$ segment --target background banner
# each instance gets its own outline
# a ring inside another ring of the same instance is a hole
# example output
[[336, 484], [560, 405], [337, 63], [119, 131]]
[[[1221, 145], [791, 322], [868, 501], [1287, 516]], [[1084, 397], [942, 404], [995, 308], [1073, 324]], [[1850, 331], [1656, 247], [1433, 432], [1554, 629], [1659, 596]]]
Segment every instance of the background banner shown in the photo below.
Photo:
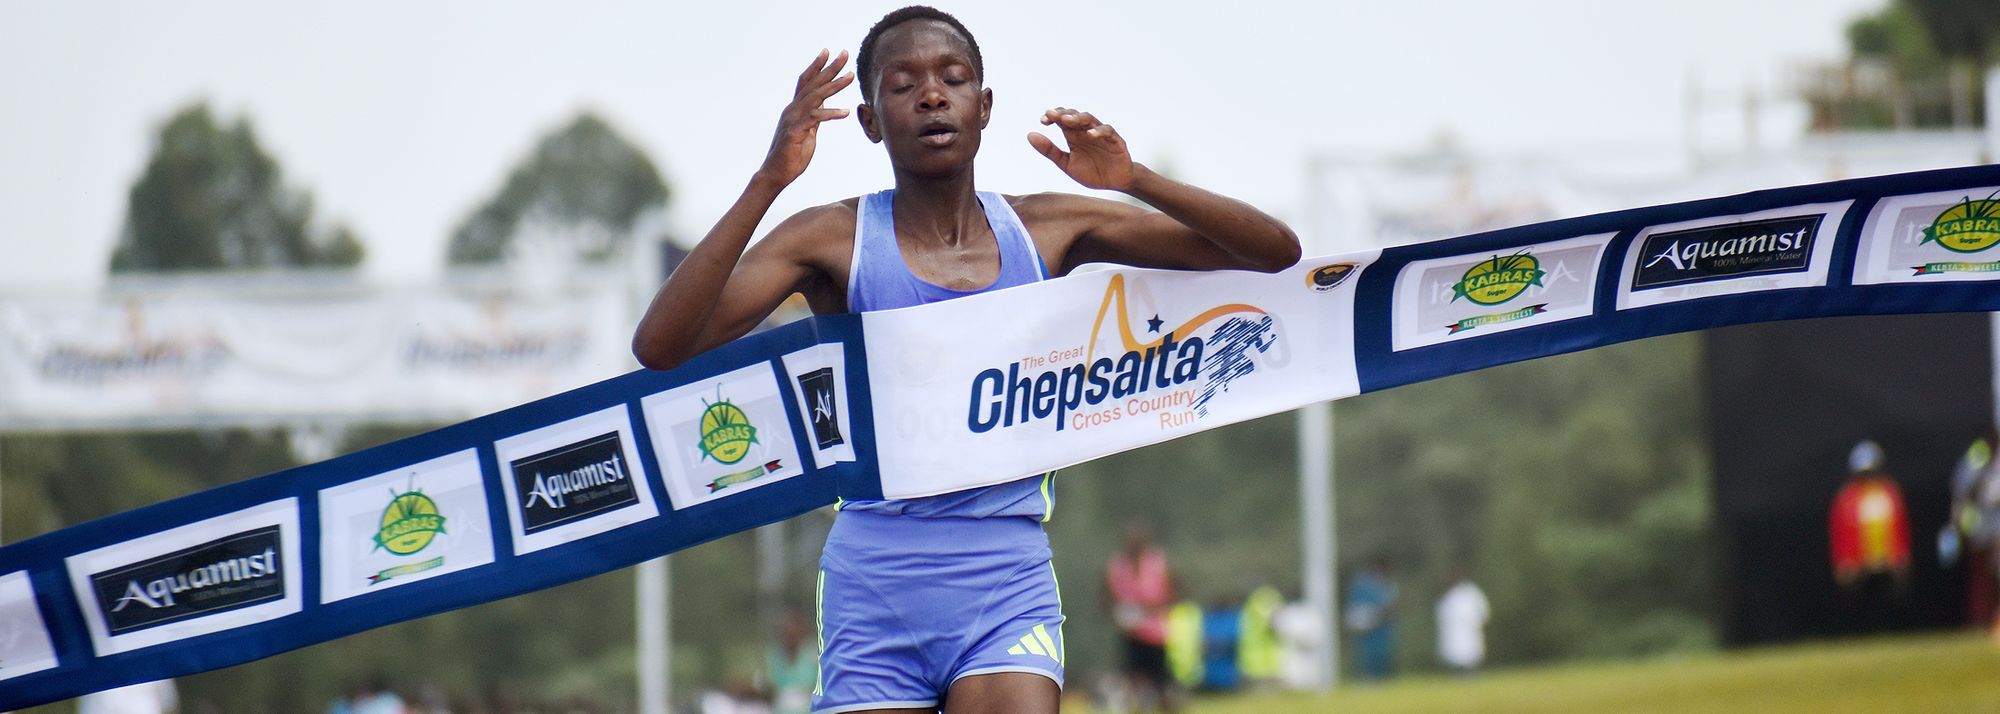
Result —
[[349, 420], [460, 420], [598, 381], [628, 366], [631, 322], [626, 296], [615, 284], [584, 284], [543, 295], [492, 289], [466, 289], [411, 295], [392, 291], [320, 289], [268, 287], [227, 294], [142, 285], [93, 299], [12, 297], [0, 300], [0, 426], [48, 430], [69, 425], [143, 425], [151, 414], [231, 416], [231, 420], [339, 417]]
[[[849, 498], [914, 497], [995, 484], [1182, 435], [1309, 404], [1500, 364], [1670, 333], [1744, 323], [1822, 316], [2000, 310], [2000, 261], [1987, 252], [2000, 242], [2000, 167], [1973, 167], [1795, 187], [1543, 223], [1373, 252], [1312, 258], [1277, 274], [1102, 270], [961, 300], [890, 312], [813, 318], [726, 344], [668, 372], [634, 372], [389, 444], [101, 519], [0, 548], [0, 709], [20, 708], [121, 685], [219, 668], [384, 625], [586, 578]], [[58, 353], [22, 338], [0, 343], [0, 370], [32, 370]], [[217, 336], [175, 353], [195, 356], [243, 352]], [[40, 334], [92, 337], [37, 323]]]

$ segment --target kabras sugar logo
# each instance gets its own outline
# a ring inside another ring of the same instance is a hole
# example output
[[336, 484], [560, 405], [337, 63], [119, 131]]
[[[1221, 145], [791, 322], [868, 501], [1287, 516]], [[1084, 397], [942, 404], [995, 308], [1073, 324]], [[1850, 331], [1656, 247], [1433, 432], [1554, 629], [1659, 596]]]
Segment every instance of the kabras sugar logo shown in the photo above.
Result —
[[700, 420], [701, 435], [699, 448], [703, 456], [724, 464], [734, 464], [743, 460], [752, 444], [756, 444], [756, 429], [742, 410], [722, 396], [718, 384], [717, 401], [704, 404], [704, 411]]
[[[1452, 285], [1454, 302], [1462, 298], [1479, 305], [1496, 306], [1511, 301], [1531, 287], [1543, 287], [1546, 274], [1540, 267], [1540, 260], [1524, 249], [1511, 255], [1493, 257], [1476, 263], [1466, 271], [1458, 282]], [[1447, 326], [1451, 335], [1481, 326], [1523, 319], [1546, 312], [1546, 303], [1500, 313], [1469, 317]]]
[[[967, 426], [975, 434], [1051, 418], [1054, 430], [1091, 428], [1142, 416], [1156, 418], [1160, 429], [1183, 427], [1208, 414], [1211, 401], [1227, 391], [1229, 383], [1257, 370], [1250, 354], [1267, 352], [1279, 340], [1274, 318], [1260, 307], [1238, 303], [1223, 304], [1203, 310], [1172, 329], [1163, 329], [1168, 322], [1158, 313], [1143, 321], [1148, 333], [1160, 336], [1144, 342], [1135, 334], [1127, 303], [1125, 275], [1112, 275], [1086, 343], [1031, 356], [977, 373], [971, 381]], [[1105, 333], [1107, 315], [1114, 317], [1121, 355], [1097, 357], [1099, 336]]]
[[[2000, 200], [2000, 190], [1983, 199], [1975, 200], [1968, 196], [1940, 213], [1929, 227], [1923, 229], [1920, 245], [1933, 243], [1949, 251], [1966, 254], [1982, 252], [2000, 243]], [[1990, 262], [1935, 262], [1913, 267], [1916, 276], [1960, 272], [2000, 272], [2000, 261]]]
[[[753, 445], [758, 445], [757, 430], [743, 410], [723, 397], [718, 383], [716, 401], [711, 403], [704, 400], [704, 410], [700, 420], [701, 437], [698, 446], [703, 458], [712, 459], [721, 464], [735, 464], [744, 460]], [[760, 478], [765, 475], [781, 470], [784, 466], [780, 459], [741, 471], [724, 474], [707, 484], [708, 492], [713, 493]]]
[[[400, 556], [416, 555], [430, 546], [437, 536], [445, 534], [445, 517], [441, 514], [435, 501], [415, 487], [412, 473], [410, 485], [402, 492], [391, 491], [390, 500], [381, 515], [377, 532], [373, 537], [376, 548]], [[445, 557], [440, 556], [421, 562], [401, 565], [383, 570], [369, 577], [368, 582], [371, 586], [394, 578], [433, 569], [444, 565]]]
[[1528, 288], [1542, 286], [1545, 271], [1541, 270], [1539, 260], [1525, 250], [1508, 256], [1496, 256], [1473, 265], [1453, 287], [1454, 292], [1453, 301], [1463, 298], [1480, 305], [1493, 306], [1512, 300]]

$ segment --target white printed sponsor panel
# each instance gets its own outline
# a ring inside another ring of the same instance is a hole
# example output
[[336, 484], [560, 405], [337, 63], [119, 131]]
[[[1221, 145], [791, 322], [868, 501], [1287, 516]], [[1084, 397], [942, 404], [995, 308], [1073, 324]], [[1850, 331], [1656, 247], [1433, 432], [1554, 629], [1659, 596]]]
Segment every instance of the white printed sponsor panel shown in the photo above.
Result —
[[728, 497], [790, 478], [803, 472], [798, 446], [794, 442], [784, 400], [775, 381], [779, 377], [768, 364], [759, 364], [642, 398], [641, 404], [673, 508], [679, 509]]
[[885, 497], [912, 498], [1001, 483], [1205, 429], [1358, 392], [1352, 349], [1353, 286], [1376, 252], [1308, 259], [1279, 274], [1118, 269], [1083, 273], [1028, 289], [1003, 290], [915, 308], [863, 314], [877, 451]]
[[302, 602], [299, 518], [297, 499], [282, 499], [66, 558], [66, 567], [90, 632], [94, 651], [101, 657], [275, 619], [299, 612]]
[[1921, 283], [2000, 280], [2000, 205], [2000, 187], [1983, 187], [1974, 189], [1882, 198], [1871, 210], [1865, 230], [1858, 247], [1853, 282], [1859, 284]]
[[1593, 313], [1596, 279], [1606, 246], [1615, 233], [1606, 233], [1531, 245], [1519, 248], [1411, 262], [1396, 277], [1391, 349], [1399, 351], [1587, 316]]
[[28, 571], [18, 571], [0, 576], [0, 681], [53, 668], [58, 662], [46, 625], [36, 601]]
[[214, 414], [295, 418], [300, 414], [378, 418], [454, 419], [494, 411], [614, 376], [629, 360], [631, 316], [623, 280], [579, 279], [563, 290], [358, 291], [351, 287], [311, 288], [312, 280], [280, 288], [289, 299], [267, 300], [263, 289], [192, 277], [153, 281], [101, 295], [0, 296], [0, 422], [42, 422], [120, 425]]
[[1825, 286], [1836, 239], [1852, 200], [1790, 207], [1648, 227], [1638, 233], [1624, 251], [1616, 306], [1620, 310], [1708, 297], [1793, 288]]
[[848, 402], [852, 390], [846, 381], [845, 352], [841, 344], [821, 344], [783, 356], [783, 361], [797, 397], [799, 413], [804, 416], [811, 448], [815, 453], [817, 465], [823, 467], [833, 463], [854, 461]]
[[320, 491], [321, 536], [320, 545], [322, 571], [320, 601], [324, 603], [376, 592], [494, 562], [493, 534], [489, 525], [485, 484], [476, 451], [468, 449]]
[[657, 516], [659, 512], [638, 460], [633, 432], [626, 408], [623, 404], [497, 441], [495, 447], [507, 501], [511, 540], [516, 554], [529, 553], [606, 532]]

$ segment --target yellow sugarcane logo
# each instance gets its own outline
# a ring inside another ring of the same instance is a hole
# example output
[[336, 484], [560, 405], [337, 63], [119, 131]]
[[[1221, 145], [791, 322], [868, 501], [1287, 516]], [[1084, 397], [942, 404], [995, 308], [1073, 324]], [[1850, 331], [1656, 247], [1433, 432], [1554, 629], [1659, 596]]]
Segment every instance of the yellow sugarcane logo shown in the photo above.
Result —
[[699, 448], [704, 457], [712, 459], [721, 464], [734, 464], [744, 460], [751, 446], [757, 443], [756, 429], [750, 422], [745, 412], [722, 396], [718, 385], [718, 400], [712, 403], [705, 402], [705, 408], [700, 420], [701, 434]]

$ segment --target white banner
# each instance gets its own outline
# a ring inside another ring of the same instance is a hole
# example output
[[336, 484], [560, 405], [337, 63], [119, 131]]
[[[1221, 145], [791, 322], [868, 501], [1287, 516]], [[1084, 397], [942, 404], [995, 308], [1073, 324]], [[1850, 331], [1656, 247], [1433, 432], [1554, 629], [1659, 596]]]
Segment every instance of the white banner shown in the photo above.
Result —
[[275, 619], [300, 612], [302, 599], [298, 500], [289, 497], [66, 558], [69, 575], [98, 657], [120, 653]]
[[809, 438], [819, 466], [856, 460], [851, 437], [849, 405], [852, 390], [845, 382], [846, 368], [843, 347], [838, 344], [821, 344], [783, 356], [783, 363], [793, 381], [800, 414], [804, 415]]
[[911, 498], [994, 484], [1207, 429], [1359, 392], [1352, 350], [1354, 285], [1376, 252], [1308, 260], [1277, 274], [1122, 269], [1083, 273], [1066, 279], [907, 309], [863, 314], [877, 451], [884, 496]]
[[502, 476], [514, 554], [525, 554], [596, 535], [658, 516], [659, 512], [637, 457], [636, 442], [626, 408], [621, 405], [499, 440], [494, 445]]
[[438, 419], [486, 413], [594, 382], [629, 370], [630, 315], [622, 288], [614, 284], [531, 298], [500, 293], [444, 292], [415, 296], [329, 292], [275, 297], [247, 291], [167, 289], [78, 298], [21, 298], [0, 300], [0, 427], [119, 425], [216, 419], [236, 421], [281, 418]]
[[1864, 284], [1988, 281], [2000, 278], [2000, 214], [2000, 187], [1982, 187], [1973, 189], [1891, 197], [1879, 201], [1870, 212], [1869, 227], [1858, 248], [1853, 283]]
[[640, 399], [657, 458], [673, 509], [680, 509], [736, 495], [804, 473], [775, 374], [769, 364], [757, 364]]
[[492, 563], [496, 555], [488, 516], [485, 482], [476, 452], [469, 449], [320, 491], [321, 603], [332, 602]]
[[1499, 252], [1482, 252], [1412, 262], [1400, 272], [1396, 281], [1392, 324], [1393, 348], [1399, 351], [1587, 316], [1592, 314], [1598, 268], [1608, 241], [1616, 234], [1606, 233], [1531, 245]]
[[58, 659], [47, 630], [46, 622], [36, 602], [27, 570], [0, 575], [0, 681], [52, 668], [58, 665]]
[[1826, 285], [1835, 242], [1852, 200], [1784, 208], [1649, 227], [1639, 232], [1626, 249], [1616, 306], [1621, 310], [1713, 296]]

